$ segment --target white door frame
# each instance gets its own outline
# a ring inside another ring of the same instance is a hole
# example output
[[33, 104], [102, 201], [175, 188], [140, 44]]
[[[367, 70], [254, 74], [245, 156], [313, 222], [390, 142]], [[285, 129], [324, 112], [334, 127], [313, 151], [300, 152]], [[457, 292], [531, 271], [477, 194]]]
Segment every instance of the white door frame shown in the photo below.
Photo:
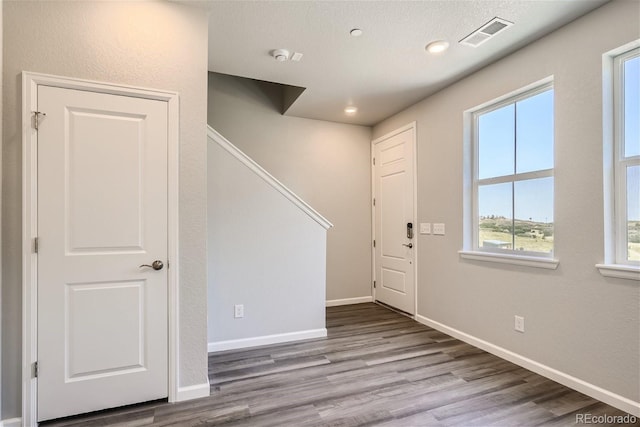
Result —
[[37, 425], [37, 379], [34, 374], [34, 364], [37, 359], [37, 255], [34, 250], [34, 239], [37, 235], [37, 137], [33, 112], [37, 111], [37, 85], [43, 85], [117, 95], [165, 101], [168, 106], [168, 258], [171, 264], [168, 273], [168, 397], [170, 402], [177, 401], [179, 382], [179, 312], [178, 205], [179, 137], [179, 95], [175, 92], [153, 90], [28, 72], [22, 72], [22, 79], [22, 210], [22, 361], [22, 423], [26, 426]]
[[[371, 141], [371, 201], [375, 196], [375, 170], [376, 166], [374, 162], [375, 152], [375, 145], [407, 130], [413, 129], [413, 137], [411, 141], [412, 146], [411, 148], [413, 156], [413, 209], [412, 216], [414, 227], [414, 236], [418, 237], [417, 210], [417, 152], [416, 148], [417, 132], [417, 121], [412, 122]], [[413, 250], [414, 290], [414, 313], [412, 318], [416, 319], [418, 314], [417, 311], [418, 289], [418, 271], [417, 267], [418, 263], [418, 238], [415, 238]], [[372, 232], [373, 240], [376, 240], [376, 226], [375, 207], [372, 202], [371, 207], [372, 217]], [[372, 260], [372, 273], [373, 281], [377, 281], [376, 276], [375, 249], [372, 244], [371, 254]], [[373, 301], [376, 302], [376, 289], [372, 284], [372, 291]]]

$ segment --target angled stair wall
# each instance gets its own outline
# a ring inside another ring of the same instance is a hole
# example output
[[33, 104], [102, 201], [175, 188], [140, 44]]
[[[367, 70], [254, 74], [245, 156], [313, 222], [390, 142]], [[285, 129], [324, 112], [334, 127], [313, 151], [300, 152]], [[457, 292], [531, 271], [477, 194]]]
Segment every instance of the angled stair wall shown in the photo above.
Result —
[[[326, 240], [330, 222], [216, 131], [209, 127], [208, 132], [208, 329], [209, 352], [325, 336]], [[234, 318], [234, 307], [240, 304], [244, 306], [244, 318]]]

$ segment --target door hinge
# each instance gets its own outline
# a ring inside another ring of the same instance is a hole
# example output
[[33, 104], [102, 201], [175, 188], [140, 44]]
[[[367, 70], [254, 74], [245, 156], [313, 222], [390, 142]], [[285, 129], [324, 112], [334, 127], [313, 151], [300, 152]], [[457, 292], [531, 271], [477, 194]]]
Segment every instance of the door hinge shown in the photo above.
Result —
[[42, 117], [46, 116], [46, 113], [40, 112], [38, 111], [34, 111], [32, 112], [34, 117], [33, 122], [33, 127], [37, 130], [38, 130], [40, 118], [42, 115]]
[[373, 198], [373, 206], [377, 205], [376, 204], [376, 200], [377, 199]]
[[33, 363], [33, 377], [36, 378], [38, 377], [38, 363], [37, 361]]
[[375, 156], [373, 159], [373, 164], [375, 167]]
[[36, 237], [34, 239], [34, 253], [38, 254], [39, 243], [39, 239], [40, 238]]
[[373, 246], [375, 249], [376, 245], [376, 241], [374, 238], [373, 242]]
[[376, 288], [376, 281], [373, 281], [373, 287]]

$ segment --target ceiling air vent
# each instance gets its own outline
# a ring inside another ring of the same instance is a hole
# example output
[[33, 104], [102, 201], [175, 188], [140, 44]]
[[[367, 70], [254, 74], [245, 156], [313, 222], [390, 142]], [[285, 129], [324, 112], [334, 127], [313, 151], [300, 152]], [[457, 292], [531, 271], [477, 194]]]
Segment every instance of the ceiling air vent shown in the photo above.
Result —
[[487, 41], [489, 39], [509, 26], [513, 25], [513, 23], [497, 17], [496, 17], [491, 20], [458, 42], [461, 44], [476, 47]]

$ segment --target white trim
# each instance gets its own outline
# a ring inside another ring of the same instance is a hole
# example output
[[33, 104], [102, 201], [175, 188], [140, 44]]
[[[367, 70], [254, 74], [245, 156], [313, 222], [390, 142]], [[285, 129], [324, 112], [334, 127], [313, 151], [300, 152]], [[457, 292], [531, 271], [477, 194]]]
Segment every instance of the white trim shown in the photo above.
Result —
[[37, 86], [42, 85], [101, 93], [165, 101], [168, 105], [168, 256], [170, 263], [168, 273], [168, 398], [171, 403], [177, 400], [179, 379], [179, 256], [178, 250], [179, 234], [178, 212], [179, 134], [179, 95], [175, 92], [148, 89], [22, 71], [22, 138], [23, 146], [22, 197], [23, 203], [22, 221], [23, 225], [22, 234], [23, 311], [22, 324], [22, 417], [25, 425], [36, 425], [37, 403], [37, 380], [32, 377], [32, 367], [37, 358], [37, 256], [32, 250], [32, 241], [37, 235], [37, 135], [31, 124], [32, 116], [31, 112], [37, 110]]
[[326, 307], [342, 306], [347, 305], [366, 303], [370, 303], [374, 301], [372, 296], [364, 296], [362, 297], [358, 297], [341, 299], [329, 300], [326, 301]]
[[35, 129], [31, 126], [31, 112], [37, 104], [37, 83], [23, 72], [22, 79], [22, 189], [22, 277], [23, 281], [22, 310], [22, 419], [24, 426], [33, 426], [37, 424], [37, 380], [32, 377], [32, 367], [37, 358], [37, 256], [32, 250], [32, 240], [37, 234], [37, 193], [36, 188], [37, 180], [35, 175], [37, 171], [36, 154], [37, 154]]
[[506, 264], [518, 265], [538, 268], [551, 269], [556, 269], [559, 263], [558, 259], [547, 258], [531, 256], [526, 256], [506, 254], [492, 252], [470, 251], [459, 251], [460, 257], [465, 259]]
[[375, 247], [372, 246], [376, 238], [376, 223], [375, 206], [372, 204], [375, 197], [375, 148], [373, 140], [370, 146], [370, 184], [371, 192], [370, 196], [371, 210], [371, 238], [372, 242], [370, 242], [371, 246], [371, 280], [370, 291], [372, 296], [372, 300], [375, 301], [376, 289], [376, 270], [375, 266], [376, 254]]
[[596, 264], [595, 266], [599, 271], [602, 276], [640, 281], [640, 267], [628, 265], [612, 264]]
[[441, 323], [420, 315], [416, 315], [416, 320], [421, 323], [497, 356], [508, 361], [532, 371], [536, 373], [587, 395], [636, 416], [640, 416], [640, 402], [634, 401], [563, 372], [481, 339], [445, 325]]
[[208, 343], [208, 352], [214, 352], [238, 349], [268, 345], [303, 340], [319, 338], [323, 338], [327, 336], [327, 332], [326, 328], [316, 329], [286, 333], [253, 337], [249, 338], [221, 341]]
[[168, 99], [168, 150], [167, 165], [168, 169], [167, 184], [168, 197], [167, 201], [168, 207], [168, 214], [167, 218], [168, 224], [168, 244], [167, 248], [169, 264], [167, 273], [168, 277], [168, 352], [169, 356], [168, 391], [168, 401], [173, 402], [177, 401], [179, 393], [180, 365], [180, 292], [179, 233], [179, 213], [180, 127], [179, 94], [174, 92]]
[[466, 110], [465, 112], [472, 113], [482, 112], [483, 113], [498, 109], [515, 101], [532, 96], [537, 92], [541, 93], [553, 86], [555, 76], [551, 75], [537, 81], [516, 89], [503, 95]]
[[319, 224], [326, 229], [333, 227], [333, 224], [325, 218], [292, 191], [283, 184], [248, 156], [229, 141], [212, 127], [208, 126], [207, 135], [210, 140], [216, 143], [261, 178], [314, 220]]
[[208, 397], [210, 396], [210, 386], [208, 378], [206, 383], [183, 387], [179, 387], [176, 398], [175, 402], [190, 400], [199, 398]]
[[[613, 141], [607, 140], [607, 134], [603, 134], [603, 149], [608, 150], [613, 149], [613, 156], [611, 160], [605, 152], [605, 161], [604, 165], [605, 173], [610, 166], [606, 162], [612, 160], [613, 177], [613, 181], [606, 181], [607, 185], [613, 184], [613, 187], [605, 187], [605, 198], [613, 197], [613, 205], [607, 208], [613, 208], [613, 214], [605, 213], [609, 219], [613, 218], [612, 226], [614, 239], [613, 245], [614, 255], [606, 254], [606, 262], [640, 267], [640, 262], [628, 260], [627, 211], [627, 168], [640, 166], [640, 156], [625, 156], [624, 125], [624, 61], [640, 57], [640, 40], [636, 40], [630, 48], [623, 52], [614, 53], [610, 52], [603, 57], [603, 77], [611, 79], [609, 88], [603, 81], [603, 113], [611, 117], [603, 117], [603, 121], [608, 124], [603, 127], [607, 132], [612, 125], [613, 131]], [[606, 195], [607, 191], [611, 191], [611, 195]], [[612, 91], [609, 96], [608, 90]]]
[[614, 99], [614, 85], [613, 81], [614, 65], [613, 55], [615, 55], [615, 51], [603, 54], [602, 75], [603, 75], [602, 96], [603, 105], [602, 112], [603, 142], [603, 178], [604, 238], [604, 263], [608, 264], [612, 264], [616, 262], [616, 238], [615, 215], [615, 167], [616, 159], [614, 138], [615, 140]]
[[[418, 261], [418, 244], [417, 217], [418, 219], [417, 210], [417, 174], [418, 170], [417, 165], [417, 121], [414, 121], [387, 133], [371, 141], [371, 201], [375, 196], [375, 165], [372, 163], [375, 156], [375, 145], [392, 137], [408, 130], [413, 130], [412, 146], [413, 164], [413, 203], [412, 222], [414, 226], [413, 253], [414, 285], [414, 315], [417, 314], [418, 294]], [[372, 234], [372, 240], [376, 240], [375, 215], [375, 207], [372, 202], [371, 206]], [[376, 282], [375, 247], [371, 246], [372, 268], [372, 280]], [[372, 299], [375, 301], [376, 288], [372, 285]]]
[[537, 170], [538, 171], [520, 173], [488, 178], [477, 179], [477, 186], [486, 185], [490, 185], [504, 183], [508, 183], [528, 180], [551, 177], [554, 177], [554, 170], [552, 167], [551, 169]]
[[410, 125], [413, 129], [413, 146], [412, 148], [413, 154], [413, 229], [414, 242], [415, 242], [413, 250], [414, 282], [414, 319], [418, 312], [418, 268], [419, 245], [417, 236], [419, 236], [418, 213], [418, 198], [417, 194], [418, 190], [417, 176], [418, 172], [417, 159], [417, 121], [413, 121]]
[[0, 423], [0, 427], [21, 427], [22, 425], [22, 419], [20, 418], [10, 418], [12, 419], [1, 420]]

